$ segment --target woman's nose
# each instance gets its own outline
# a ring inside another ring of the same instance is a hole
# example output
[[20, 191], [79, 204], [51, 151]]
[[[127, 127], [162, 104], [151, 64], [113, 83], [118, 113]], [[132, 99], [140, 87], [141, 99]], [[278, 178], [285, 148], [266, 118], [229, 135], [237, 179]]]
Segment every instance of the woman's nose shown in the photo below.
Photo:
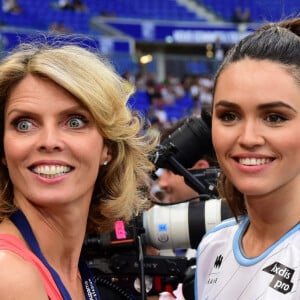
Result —
[[247, 121], [249, 122], [245, 122], [244, 126], [241, 127], [241, 131], [239, 136], [239, 140], [240, 144], [246, 147], [250, 148], [262, 145], [266, 142], [265, 141], [263, 134], [263, 130], [262, 129], [257, 122], [253, 121]]
[[64, 144], [62, 136], [63, 136], [60, 129], [54, 126], [51, 126], [47, 125], [49, 126], [44, 126], [41, 130], [39, 135], [38, 146], [39, 150], [49, 152], [55, 151], [59, 151], [63, 150], [64, 146]]

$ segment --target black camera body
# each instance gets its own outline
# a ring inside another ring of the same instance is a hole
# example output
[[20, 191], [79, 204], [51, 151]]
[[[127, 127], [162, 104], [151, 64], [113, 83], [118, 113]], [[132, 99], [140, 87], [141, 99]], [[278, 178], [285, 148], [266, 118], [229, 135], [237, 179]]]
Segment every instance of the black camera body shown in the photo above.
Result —
[[166, 168], [184, 177], [186, 183], [200, 194], [202, 202], [185, 202], [166, 206], [156, 205], [134, 218], [127, 224], [121, 221], [116, 222], [115, 230], [111, 233], [87, 237], [83, 250], [101, 293], [106, 298], [117, 300], [122, 299], [136, 300], [141, 299], [146, 299], [147, 295], [157, 295], [163, 291], [171, 292], [176, 289], [179, 283], [184, 283], [183, 291], [186, 299], [193, 299], [193, 274], [195, 267], [195, 259], [177, 255], [173, 256], [148, 255], [147, 250], [152, 247], [158, 250], [169, 249], [196, 249], [203, 235], [211, 228], [232, 215], [226, 203], [218, 199], [216, 184], [220, 172], [218, 168], [214, 167], [208, 169], [188, 170], [195, 162], [205, 155], [213, 156], [213, 148], [211, 139], [210, 118], [206, 113], [200, 117], [196, 116], [186, 120], [184, 124], [168, 136], [155, 150], [149, 158], [157, 168]]
[[147, 255], [147, 246], [160, 250], [173, 249], [196, 249], [202, 237], [208, 230], [232, 215], [225, 203], [218, 199], [211, 199], [206, 201], [196, 202], [189, 202], [165, 206], [156, 205], [135, 218], [128, 224], [124, 225], [126, 236], [119, 238], [117, 232], [95, 236], [91, 236], [86, 239], [85, 255], [92, 271], [95, 275], [98, 286], [107, 286], [121, 294], [124, 299], [142, 299], [140, 277], [141, 270], [145, 275], [145, 290], [148, 295], [156, 295], [163, 291], [170, 291], [175, 290], [178, 284], [187, 281], [186, 274], [195, 264], [195, 258], [188, 258], [184, 256], [169, 256]]

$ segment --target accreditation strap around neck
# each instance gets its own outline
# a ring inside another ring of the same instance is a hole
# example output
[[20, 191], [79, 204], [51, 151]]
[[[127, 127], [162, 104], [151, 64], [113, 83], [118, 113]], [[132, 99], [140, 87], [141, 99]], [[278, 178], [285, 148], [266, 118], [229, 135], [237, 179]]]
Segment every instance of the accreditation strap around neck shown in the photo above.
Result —
[[[55, 269], [48, 263], [42, 252], [36, 239], [29, 223], [25, 215], [21, 210], [17, 210], [10, 218], [22, 234], [24, 238], [30, 247], [32, 251], [43, 263], [49, 271], [55, 282], [64, 300], [72, 300], [71, 296], [64, 285]], [[101, 300], [101, 298], [91, 272], [83, 257], [82, 258], [82, 254], [79, 261], [79, 270], [82, 278], [82, 282], [86, 300]]]

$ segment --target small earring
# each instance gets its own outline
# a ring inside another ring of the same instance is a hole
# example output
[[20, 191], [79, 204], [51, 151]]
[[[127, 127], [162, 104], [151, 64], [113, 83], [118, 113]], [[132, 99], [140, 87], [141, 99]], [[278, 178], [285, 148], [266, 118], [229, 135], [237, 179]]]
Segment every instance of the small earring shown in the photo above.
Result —
[[103, 165], [106, 166], [108, 163], [108, 161], [104, 161]]

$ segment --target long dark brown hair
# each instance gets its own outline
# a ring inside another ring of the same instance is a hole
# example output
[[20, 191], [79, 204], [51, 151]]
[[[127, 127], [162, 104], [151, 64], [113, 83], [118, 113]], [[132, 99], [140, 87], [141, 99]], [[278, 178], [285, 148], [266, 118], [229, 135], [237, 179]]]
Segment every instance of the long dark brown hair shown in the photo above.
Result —
[[[226, 55], [219, 69], [216, 74], [214, 84], [213, 94], [218, 83], [218, 79], [223, 70], [232, 64], [247, 58], [255, 60], [266, 60], [277, 63], [283, 66], [300, 85], [300, 18], [292, 18], [294, 19], [285, 20], [275, 23], [267, 23], [243, 39], [230, 49]], [[247, 211], [243, 195], [229, 180], [226, 175], [222, 172], [218, 184], [218, 188], [220, 197], [226, 200], [236, 218], [247, 213]]]

